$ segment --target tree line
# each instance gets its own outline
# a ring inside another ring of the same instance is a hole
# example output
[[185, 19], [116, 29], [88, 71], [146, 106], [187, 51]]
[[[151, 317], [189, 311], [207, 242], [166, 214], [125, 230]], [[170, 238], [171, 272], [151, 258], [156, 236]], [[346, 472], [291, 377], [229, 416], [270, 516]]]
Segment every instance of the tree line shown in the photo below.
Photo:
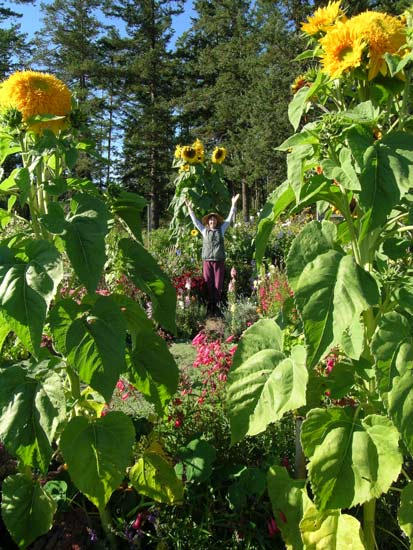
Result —
[[[292, 133], [286, 114], [292, 95], [291, 84], [299, 73], [311, 69], [311, 60], [304, 65], [294, 60], [306, 47], [299, 25], [319, 7], [328, 4], [322, 0], [255, 0], [194, 0], [191, 24], [185, 32], [174, 40], [173, 21], [185, 8], [185, 0], [51, 0], [40, 5], [40, 30], [31, 38], [22, 33], [19, 20], [25, 5], [35, 3], [31, 0], [18, 0], [14, 11], [0, 1], [0, 69], [2, 79], [15, 70], [30, 69], [48, 71], [67, 83], [77, 99], [87, 138], [97, 144], [101, 159], [81, 159], [76, 167], [77, 175], [88, 177], [102, 189], [114, 184], [143, 195], [151, 206], [151, 226], [155, 228], [169, 217], [167, 208], [173, 193], [172, 157], [176, 144], [189, 144], [199, 137], [210, 150], [216, 145], [227, 148], [226, 177], [230, 192], [242, 192], [242, 207], [245, 220], [263, 205], [266, 196], [286, 178], [285, 156], [274, 149]], [[385, 0], [381, 1], [357, 0], [342, 3], [350, 15], [369, 9], [401, 14], [408, 1]]]

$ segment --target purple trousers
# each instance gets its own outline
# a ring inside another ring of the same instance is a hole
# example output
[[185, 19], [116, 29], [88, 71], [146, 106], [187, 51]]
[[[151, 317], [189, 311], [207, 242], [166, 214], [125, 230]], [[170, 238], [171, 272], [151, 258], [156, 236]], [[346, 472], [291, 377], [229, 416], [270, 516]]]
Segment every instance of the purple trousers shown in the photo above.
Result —
[[203, 261], [203, 276], [205, 281], [207, 285], [208, 293], [208, 300], [211, 305], [216, 306], [220, 302], [224, 279], [224, 261]]

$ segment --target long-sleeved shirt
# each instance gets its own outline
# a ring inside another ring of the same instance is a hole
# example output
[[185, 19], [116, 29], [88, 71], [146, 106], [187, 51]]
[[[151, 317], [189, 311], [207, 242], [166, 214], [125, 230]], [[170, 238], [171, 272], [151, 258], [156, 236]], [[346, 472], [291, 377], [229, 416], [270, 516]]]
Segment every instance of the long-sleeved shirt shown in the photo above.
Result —
[[[233, 219], [235, 215], [236, 211], [236, 207], [234, 204], [231, 208], [229, 213], [227, 217], [224, 221], [221, 226], [217, 227], [216, 230], [219, 229], [222, 233], [223, 236]], [[207, 227], [203, 225], [201, 221], [195, 216], [193, 209], [189, 207], [188, 210], [191, 218], [195, 226], [200, 232], [203, 237], [206, 235]]]

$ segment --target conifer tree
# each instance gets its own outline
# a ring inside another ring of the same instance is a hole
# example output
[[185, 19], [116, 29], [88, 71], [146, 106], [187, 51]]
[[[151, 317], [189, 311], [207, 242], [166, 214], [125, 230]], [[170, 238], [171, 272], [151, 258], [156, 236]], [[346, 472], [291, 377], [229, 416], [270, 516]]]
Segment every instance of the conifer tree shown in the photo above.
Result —
[[107, 12], [108, 15], [116, 16], [124, 23], [126, 35], [122, 42], [122, 50], [118, 51], [122, 61], [124, 79], [121, 116], [124, 128], [121, 174], [122, 183], [128, 189], [137, 191], [147, 197], [150, 207], [150, 227], [158, 228], [160, 216], [168, 202], [165, 195], [167, 186], [170, 180], [171, 161], [173, 150], [175, 129], [173, 111], [174, 84], [176, 80], [174, 56], [170, 48], [170, 41], [172, 37], [172, 17], [182, 12], [183, 1], [143, 0], [137, 3], [129, 0], [114, 0]]
[[[0, 78], [4, 78], [8, 74], [17, 69], [23, 68], [26, 62], [27, 57], [30, 51], [30, 44], [26, 35], [21, 32], [21, 26], [18, 20], [23, 15], [5, 6], [5, 2], [0, 2]], [[33, 3], [32, 0], [20, 0], [20, 4], [26, 4]]]

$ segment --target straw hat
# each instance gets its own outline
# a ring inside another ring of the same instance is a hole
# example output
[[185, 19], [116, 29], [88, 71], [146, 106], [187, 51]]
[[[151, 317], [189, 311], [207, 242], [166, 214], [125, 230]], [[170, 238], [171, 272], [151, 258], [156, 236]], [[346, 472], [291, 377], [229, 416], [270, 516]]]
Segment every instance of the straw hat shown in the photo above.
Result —
[[217, 227], [223, 224], [224, 220], [222, 216], [219, 214], [215, 212], [211, 212], [202, 217], [202, 224], [206, 227], [208, 227], [209, 218], [213, 216], [216, 217], [217, 221]]

